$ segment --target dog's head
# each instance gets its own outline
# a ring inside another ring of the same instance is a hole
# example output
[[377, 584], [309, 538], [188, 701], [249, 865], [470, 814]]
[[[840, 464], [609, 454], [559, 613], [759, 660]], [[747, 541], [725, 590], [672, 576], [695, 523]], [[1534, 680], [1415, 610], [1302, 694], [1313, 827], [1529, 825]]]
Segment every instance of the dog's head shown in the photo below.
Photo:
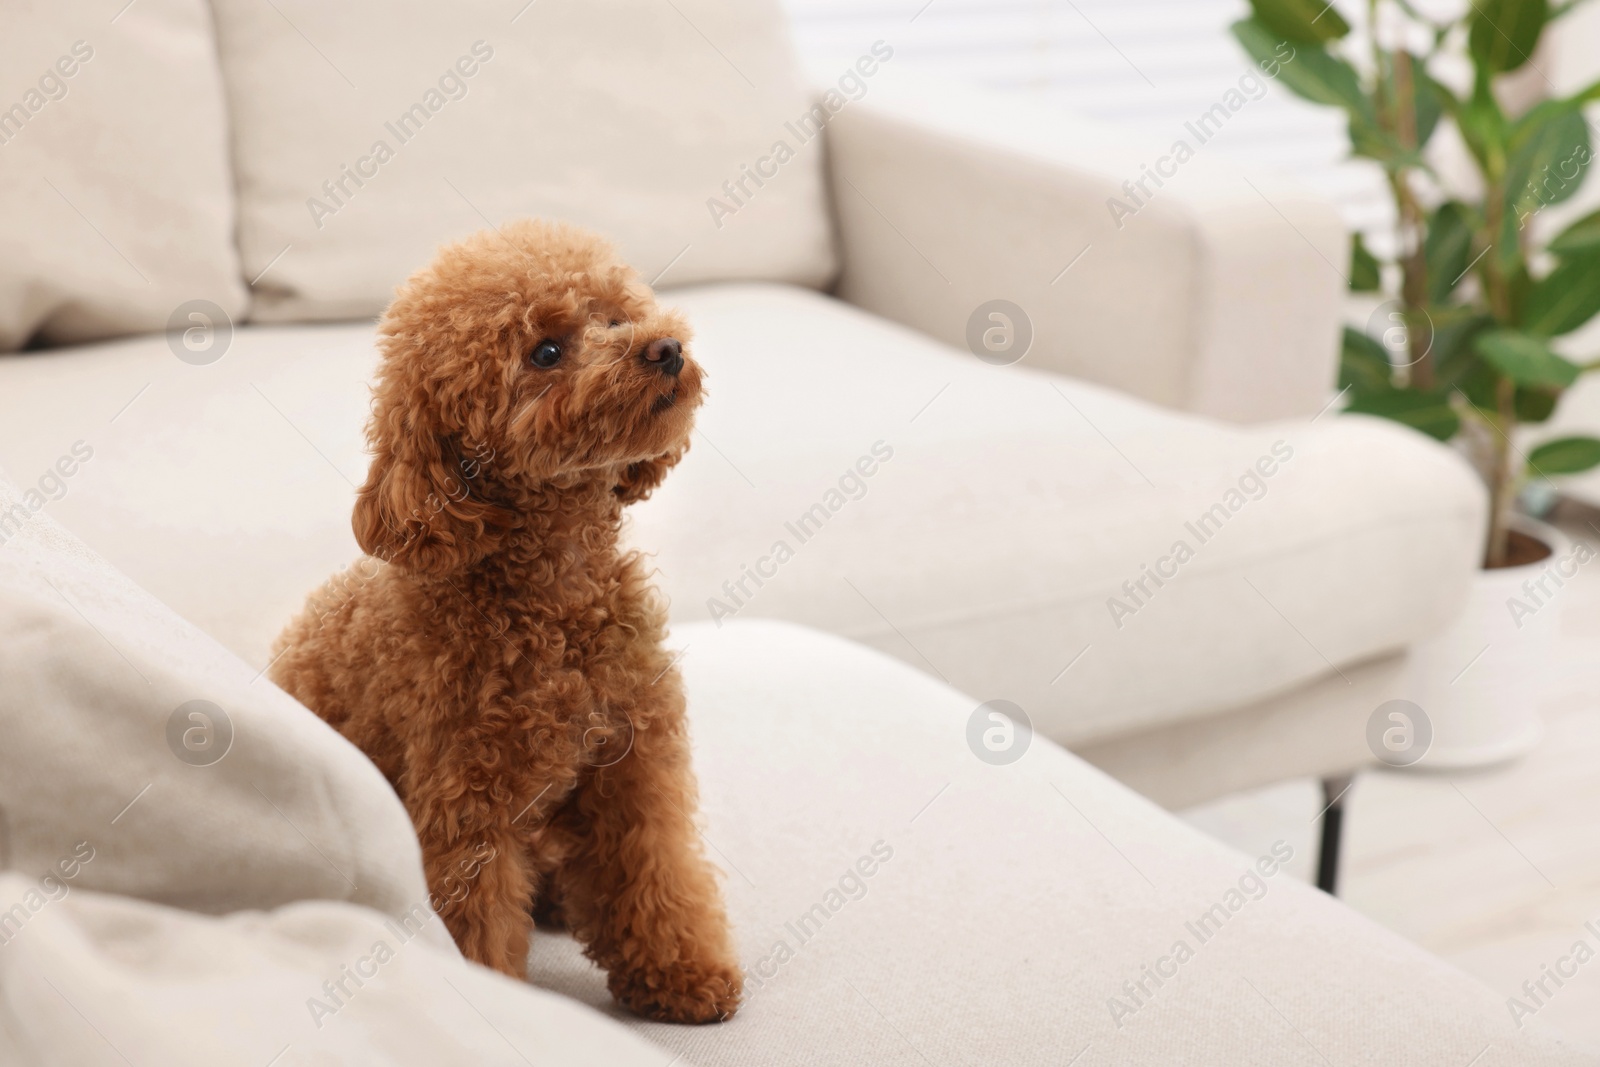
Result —
[[687, 450], [694, 411], [702, 400], [702, 372], [688, 352], [689, 329], [680, 315], [657, 304], [653, 293], [601, 238], [573, 226], [528, 220], [481, 232], [447, 248], [402, 286], [380, 324], [382, 360], [368, 435], [373, 463], [354, 510], [353, 527], [364, 552], [399, 565], [435, 573], [457, 569], [487, 554], [516, 522], [515, 502], [542, 488], [605, 482], [621, 504], [645, 498]]

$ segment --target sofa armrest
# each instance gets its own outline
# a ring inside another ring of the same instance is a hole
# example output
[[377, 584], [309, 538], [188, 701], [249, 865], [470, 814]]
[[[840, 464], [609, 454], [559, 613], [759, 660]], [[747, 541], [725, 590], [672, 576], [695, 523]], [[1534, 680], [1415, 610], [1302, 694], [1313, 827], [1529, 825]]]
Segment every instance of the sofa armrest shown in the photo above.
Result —
[[[1173, 131], [1194, 153], [1180, 164], [1175, 156], [1134, 149], [1094, 124], [1014, 97], [899, 78], [874, 84], [870, 94], [835, 113], [827, 127], [833, 193], [843, 259], [840, 297], [958, 347], [968, 346], [969, 321], [988, 300], [1004, 299], [1021, 307], [1032, 324], [1032, 341], [1023, 364], [1111, 386], [1170, 407], [1246, 423], [1314, 413], [1327, 403], [1335, 382], [1348, 236], [1332, 206], [1270, 173], [1240, 173], [1188, 128]], [[1147, 175], [1156, 166], [1171, 173], [1159, 187]], [[1144, 179], [1149, 196], [1123, 183]]]

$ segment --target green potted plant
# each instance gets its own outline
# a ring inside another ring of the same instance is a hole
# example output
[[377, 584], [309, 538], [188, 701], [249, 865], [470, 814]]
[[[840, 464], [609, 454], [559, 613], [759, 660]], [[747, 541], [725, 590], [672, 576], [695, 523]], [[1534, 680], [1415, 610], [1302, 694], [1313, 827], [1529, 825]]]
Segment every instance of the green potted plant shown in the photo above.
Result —
[[[1482, 763], [1524, 750], [1537, 738], [1537, 660], [1545, 645], [1529, 629], [1547, 629], [1553, 615], [1527, 603], [1522, 584], [1550, 567], [1569, 566], [1575, 550], [1559, 533], [1516, 514], [1515, 504], [1526, 483], [1600, 466], [1600, 438], [1564, 435], [1523, 452], [1521, 428], [1548, 420], [1565, 389], [1600, 360], [1569, 358], [1561, 340], [1600, 312], [1600, 211], [1580, 219], [1547, 241], [1536, 240], [1538, 214], [1574, 196], [1588, 174], [1593, 152], [1582, 106], [1600, 97], [1600, 82], [1568, 97], [1549, 95], [1520, 110], [1504, 105], [1507, 76], [1526, 67], [1548, 27], [1582, 0], [1471, 0], [1457, 17], [1435, 21], [1406, 0], [1366, 0], [1366, 26], [1382, 28], [1359, 36], [1326, 0], [1250, 0], [1252, 14], [1231, 28], [1252, 58], [1281, 57], [1285, 41], [1295, 50], [1293, 61], [1279, 63], [1278, 81], [1301, 97], [1346, 113], [1352, 153], [1382, 167], [1397, 220], [1381, 262], [1358, 233], [1352, 241], [1350, 288], [1392, 296], [1368, 330], [1346, 329], [1340, 366], [1347, 411], [1392, 418], [1443, 441], [1456, 439], [1484, 476], [1491, 498], [1483, 574], [1458, 626], [1416, 653], [1418, 703], [1438, 719], [1434, 765]], [[1475, 193], [1454, 192], [1430, 162], [1429, 142], [1453, 125], [1476, 172]], [[1464, 58], [1471, 75], [1451, 87], [1439, 72]], [[1449, 687], [1449, 674], [1471, 668], [1479, 680]]]

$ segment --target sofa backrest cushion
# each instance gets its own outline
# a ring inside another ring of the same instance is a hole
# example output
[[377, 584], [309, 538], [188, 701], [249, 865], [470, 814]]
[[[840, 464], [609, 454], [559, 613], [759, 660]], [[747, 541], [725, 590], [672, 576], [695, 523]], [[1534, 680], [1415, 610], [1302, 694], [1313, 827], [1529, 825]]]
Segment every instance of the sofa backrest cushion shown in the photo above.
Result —
[[[0, 352], [35, 343], [68, 343], [165, 328], [175, 315], [185, 330], [239, 314], [247, 302], [235, 250], [232, 181], [228, 166], [226, 117], [210, 15], [204, 0], [143, 0], [133, 5], [61, 3], [57, 0], [16, 0], [7, 4], [0, 39]], [[205, 321], [189, 318], [197, 308]]]
[[[614, 239], [643, 276], [668, 286], [735, 277], [823, 285], [833, 273], [834, 261], [822, 180], [820, 136], [803, 143], [785, 127], [805, 117], [811, 104], [791, 54], [786, 23], [776, 0], [585, 0], [581, 3], [421, 2], [325, 4], [308, 0], [214, 0], [223, 73], [228, 92], [240, 206], [240, 243], [246, 274], [255, 280], [253, 318], [264, 321], [351, 318], [378, 314], [406, 275], [429, 260], [439, 243], [527, 214], [562, 218], [598, 229]], [[771, 158], [779, 139], [793, 146], [789, 159]]]

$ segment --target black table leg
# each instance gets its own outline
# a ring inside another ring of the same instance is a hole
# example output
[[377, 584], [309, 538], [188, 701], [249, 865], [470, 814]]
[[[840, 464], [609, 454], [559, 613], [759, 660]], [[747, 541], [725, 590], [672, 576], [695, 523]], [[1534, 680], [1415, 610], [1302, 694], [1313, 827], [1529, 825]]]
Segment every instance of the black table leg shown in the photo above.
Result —
[[1339, 864], [1342, 841], [1345, 796], [1352, 782], [1352, 774], [1324, 777], [1321, 782], [1326, 806], [1323, 811], [1319, 861], [1316, 880], [1317, 887], [1331, 895], [1337, 895]]

